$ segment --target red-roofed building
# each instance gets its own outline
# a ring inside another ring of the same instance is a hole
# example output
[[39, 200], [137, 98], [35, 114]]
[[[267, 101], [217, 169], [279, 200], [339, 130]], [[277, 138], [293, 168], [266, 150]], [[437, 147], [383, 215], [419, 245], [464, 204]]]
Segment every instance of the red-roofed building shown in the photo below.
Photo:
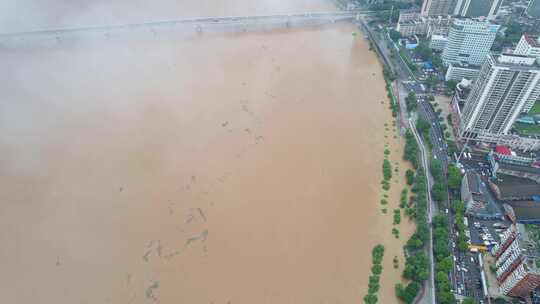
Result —
[[511, 156], [512, 155], [511, 151], [508, 147], [504, 146], [496, 146], [495, 151], [498, 154]]

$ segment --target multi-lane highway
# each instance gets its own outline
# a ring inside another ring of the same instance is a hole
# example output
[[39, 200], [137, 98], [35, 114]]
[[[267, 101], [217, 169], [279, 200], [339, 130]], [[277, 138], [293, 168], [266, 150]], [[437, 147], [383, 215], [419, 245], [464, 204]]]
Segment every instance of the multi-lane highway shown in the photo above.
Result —
[[435, 112], [432, 105], [427, 101], [425, 99], [421, 99], [418, 104], [418, 113], [421, 118], [425, 120], [431, 124], [430, 133], [429, 131], [430, 140], [432, 144], [432, 158], [439, 160], [442, 164], [443, 170], [446, 174], [449, 162], [447, 154], [447, 146], [441, 126], [440, 127], [439, 116]]

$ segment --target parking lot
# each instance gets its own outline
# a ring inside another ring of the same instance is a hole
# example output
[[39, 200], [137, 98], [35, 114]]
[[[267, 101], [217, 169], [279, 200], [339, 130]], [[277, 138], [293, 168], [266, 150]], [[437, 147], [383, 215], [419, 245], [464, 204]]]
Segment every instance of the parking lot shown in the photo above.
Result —
[[474, 247], [466, 252], [460, 252], [456, 245], [456, 237], [454, 236], [452, 241], [452, 245], [455, 265], [452, 276], [453, 280], [454, 292], [458, 295], [469, 297], [473, 297], [479, 300], [484, 299], [481, 282], [481, 278], [478, 257], [483, 251], [489, 254], [489, 250], [494, 246], [500, 242], [500, 234], [510, 225], [510, 221], [499, 219], [493, 220], [480, 219], [468, 216], [467, 219], [468, 232], [470, 237], [470, 244]]
[[487, 220], [475, 219], [469, 216], [469, 229], [471, 237], [471, 243], [474, 245], [485, 246], [490, 248], [496, 244], [500, 242], [500, 234], [510, 225], [510, 221], [494, 220]]
[[403, 81], [403, 83], [405, 87], [409, 92], [413, 92], [418, 95], [420, 94], [424, 94], [425, 92], [425, 86], [415, 81]]

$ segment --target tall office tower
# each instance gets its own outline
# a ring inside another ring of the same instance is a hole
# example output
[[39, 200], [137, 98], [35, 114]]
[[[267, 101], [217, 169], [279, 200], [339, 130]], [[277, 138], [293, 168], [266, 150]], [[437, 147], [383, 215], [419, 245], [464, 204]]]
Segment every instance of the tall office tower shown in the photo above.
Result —
[[494, 20], [496, 17], [503, 0], [457, 0], [453, 14], [464, 17], [474, 18], [481, 17], [485, 17], [489, 20]]
[[508, 134], [513, 123], [520, 113], [528, 111], [540, 94], [540, 66], [534, 57], [511, 54], [489, 55], [482, 67], [478, 77], [465, 103], [460, 124], [460, 135], [464, 138], [475, 138], [479, 135], [485, 134], [496, 135]]
[[452, 15], [456, 4], [456, 0], [424, 0], [422, 5], [421, 14], [424, 16], [443, 16]]
[[539, 18], [540, 16], [540, 0], [530, 0], [529, 4], [526, 10], [526, 14], [531, 17], [535, 18]]
[[467, 19], [455, 19], [450, 27], [448, 41], [442, 54], [443, 63], [447, 66], [450, 64], [475, 65], [480, 65], [484, 62], [495, 39], [498, 30], [500, 26], [488, 22], [484, 22]]
[[524, 33], [521, 38], [513, 52], [514, 54], [531, 56], [536, 57], [540, 57], [540, 38], [532, 36], [527, 33]]

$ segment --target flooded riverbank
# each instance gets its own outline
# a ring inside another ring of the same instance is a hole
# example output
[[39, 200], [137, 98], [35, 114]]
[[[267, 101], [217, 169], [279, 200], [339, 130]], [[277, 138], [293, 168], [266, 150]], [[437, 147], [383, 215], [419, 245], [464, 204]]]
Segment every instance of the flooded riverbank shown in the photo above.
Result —
[[[0, 251], [1, 285], [6, 303], [359, 303], [367, 290], [371, 247], [380, 242], [386, 247], [379, 302], [395, 303], [394, 285], [402, 272], [392, 268], [392, 256], [398, 255], [403, 266], [401, 247], [413, 228], [403, 216], [399, 241], [392, 234], [392, 210], [398, 207], [403, 178], [392, 181], [387, 215], [381, 212], [381, 167], [385, 143], [390, 146], [392, 163], [398, 162], [400, 178], [406, 169], [401, 162], [401, 144], [390, 127], [386, 132], [384, 124], [392, 124], [380, 63], [353, 25], [335, 25], [322, 28], [283, 29], [270, 32], [202, 35], [180, 40], [166, 35], [143, 37], [106, 37], [86, 43], [61, 42], [55, 45], [0, 50], [4, 100], [0, 105], [1, 192], [0, 217], [4, 227], [0, 235], [5, 250]], [[296, 11], [306, 10], [305, 2], [297, 1]], [[327, 10], [327, 3], [313, 9]]]

